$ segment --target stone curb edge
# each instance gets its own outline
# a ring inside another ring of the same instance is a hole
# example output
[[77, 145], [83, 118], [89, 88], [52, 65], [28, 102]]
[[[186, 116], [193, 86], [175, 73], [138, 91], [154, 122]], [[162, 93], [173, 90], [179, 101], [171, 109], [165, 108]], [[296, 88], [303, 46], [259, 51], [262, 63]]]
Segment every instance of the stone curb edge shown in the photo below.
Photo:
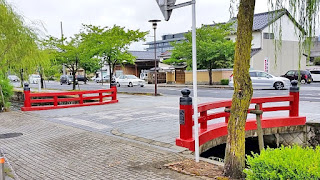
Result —
[[145, 143], [152, 145], [159, 146], [159, 147], [168, 148], [179, 152], [185, 155], [191, 154], [193, 153], [186, 148], [185, 148], [170, 144], [171, 143], [166, 143], [145, 138], [120, 132], [118, 129], [113, 129], [109, 132], [111, 132], [111, 134], [132, 140], [133, 140]]

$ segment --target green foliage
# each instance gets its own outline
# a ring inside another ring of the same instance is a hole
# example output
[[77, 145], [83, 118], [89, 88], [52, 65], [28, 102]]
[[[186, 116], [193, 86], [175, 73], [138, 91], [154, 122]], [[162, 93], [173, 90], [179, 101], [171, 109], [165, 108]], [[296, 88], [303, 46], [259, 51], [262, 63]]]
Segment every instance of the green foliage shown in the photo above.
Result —
[[249, 169], [244, 170], [247, 176], [247, 179], [258, 180], [281, 180], [285, 180], [289, 179], [293, 180], [310, 179], [320, 179], [320, 145], [314, 149], [309, 147], [303, 148], [297, 145], [286, 147], [282, 146], [281, 148], [275, 149], [268, 148], [264, 150], [260, 154], [253, 154], [253, 157], [247, 155], [247, 164], [249, 165]]
[[[4, 76], [0, 76], [0, 90], [1, 92], [2, 90], [2, 94], [0, 91], [0, 112], [3, 108], [8, 108], [10, 105], [9, 101], [11, 97], [13, 94], [13, 86], [11, 85], [9, 80], [5, 78], [2, 77]], [[3, 93], [3, 98], [2, 96]], [[3, 102], [4, 99], [4, 104]]]
[[316, 57], [314, 60], [313, 64], [316, 65], [320, 65], [320, 57]]
[[228, 85], [229, 83], [229, 79], [221, 79], [220, 82], [221, 85]]
[[[233, 61], [233, 57], [235, 44], [230, 40], [226, 38], [230, 33], [232, 29], [231, 26], [233, 24], [218, 24], [214, 26], [203, 26], [197, 29], [197, 60], [198, 68], [202, 69], [206, 69], [227, 68], [232, 67]], [[175, 42], [171, 44], [174, 48], [172, 51], [172, 55], [170, 59], [164, 60], [164, 63], [169, 64], [176, 65], [180, 65], [186, 62], [189, 67], [193, 66], [192, 65], [192, 35], [189, 31], [185, 36], [187, 41], [179, 42]]]

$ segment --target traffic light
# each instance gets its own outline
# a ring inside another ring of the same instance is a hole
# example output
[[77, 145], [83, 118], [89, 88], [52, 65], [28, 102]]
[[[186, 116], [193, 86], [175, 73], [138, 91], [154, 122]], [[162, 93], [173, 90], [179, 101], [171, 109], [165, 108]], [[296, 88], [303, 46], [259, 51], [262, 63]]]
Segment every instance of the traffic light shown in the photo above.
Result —
[[172, 12], [172, 8], [168, 8], [174, 6], [176, 1], [177, 0], [156, 0], [157, 3], [166, 21], [168, 21]]

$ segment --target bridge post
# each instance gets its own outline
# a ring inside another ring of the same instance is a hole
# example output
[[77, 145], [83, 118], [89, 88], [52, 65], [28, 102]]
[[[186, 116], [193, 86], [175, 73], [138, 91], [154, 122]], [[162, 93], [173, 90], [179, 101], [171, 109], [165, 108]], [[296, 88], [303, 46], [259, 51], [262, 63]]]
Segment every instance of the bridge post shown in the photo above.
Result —
[[24, 83], [24, 107], [31, 107], [30, 92], [30, 88], [28, 83]]
[[188, 139], [192, 139], [192, 132], [193, 122], [192, 117], [193, 113], [192, 104], [192, 98], [189, 96], [191, 92], [189, 89], [182, 89], [181, 92], [183, 96], [181, 97], [180, 98], [180, 107], [179, 114], [180, 132], [180, 139], [184, 139], [184, 140]]
[[294, 98], [294, 100], [292, 101], [290, 101], [290, 106], [291, 108], [289, 112], [289, 116], [299, 116], [299, 87], [297, 86], [298, 82], [299, 81], [293, 80], [291, 83], [292, 86], [290, 88], [290, 96], [291, 94]]
[[116, 82], [114, 78], [112, 78], [110, 86], [111, 87], [109, 88], [114, 90], [112, 93], [112, 100], [117, 100], [117, 86]]

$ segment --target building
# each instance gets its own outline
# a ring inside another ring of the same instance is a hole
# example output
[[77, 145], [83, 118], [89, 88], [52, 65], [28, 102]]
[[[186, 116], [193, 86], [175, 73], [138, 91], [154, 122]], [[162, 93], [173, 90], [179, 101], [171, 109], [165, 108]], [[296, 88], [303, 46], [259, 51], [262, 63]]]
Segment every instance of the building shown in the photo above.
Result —
[[[299, 68], [299, 61], [301, 69], [306, 69], [306, 59], [303, 55], [303, 50], [299, 50], [299, 31], [303, 31], [298, 25], [298, 24], [286, 9], [281, 10], [268, 12], [256, 14], [254, 15], [253, 28], [253, 35], [252, 45], [251, 60], [250, 64], [251, 68], [258, 70], [262, 70], [278, 76], [283, 74], [290, 70]], [[230, 39], [236, 41], [236, 34], [230, 36]], [[276, 46], [281, 38], [281, 45]]]
[[[251, 58], [251, 68], [258, 70], [262, 70], [278, 76], [283, 74], [289, 70], [294, 69], [298, 69], [300, 61], [300, 65], [301, 69], [306, 69], [306, 58], [299, 49], [299, 38], [296, 32], [303, 31], [298, 25], [298, 24], [286, 9], [282, 9], [282, 10], [266, 12], [257, 14], [254, 15], [253, 28], [253, 34]], [[156, 42], [157, 46], [157, 51], [164, 52], [164, 48], [169, 50], [173, 47], [165, 43], [176, 41], [182, 41], [186, 39], [182, 36], [187, 32], [180, 33], [162, 36], [162, 40]], [[149, 48], [146, 49], [148, 50], [154, 49], [154, 42], [148, 42]], [[228, 37], [234, 41], [236, 40], [236, 32]], [[281, 40], [282, 46], [275, 46], [275, 40]], [[235, 21], [237, 18], [233, 18], [229, 21]], [[236, 23], [235, 25], [234, 24], [236, 30]]]
[[[156, 50], [157, 52], [164, 53], [164, 52], [172, 50], [173, 48], [170, 44], [171, 42], [175, 42], [184, 41], [185, 39], [184, 34], [187, 32], [183, 32], [183, 33], [170, 34], [164, 35], [162, 36], [162, 40], [156, 41]], [[154, 44], [155, 44], [152, 40], [152, 42], [147, 42], [146, 45], [150, 46], [145, 50], [150, 51], [154, 51], [155, 47]]]

